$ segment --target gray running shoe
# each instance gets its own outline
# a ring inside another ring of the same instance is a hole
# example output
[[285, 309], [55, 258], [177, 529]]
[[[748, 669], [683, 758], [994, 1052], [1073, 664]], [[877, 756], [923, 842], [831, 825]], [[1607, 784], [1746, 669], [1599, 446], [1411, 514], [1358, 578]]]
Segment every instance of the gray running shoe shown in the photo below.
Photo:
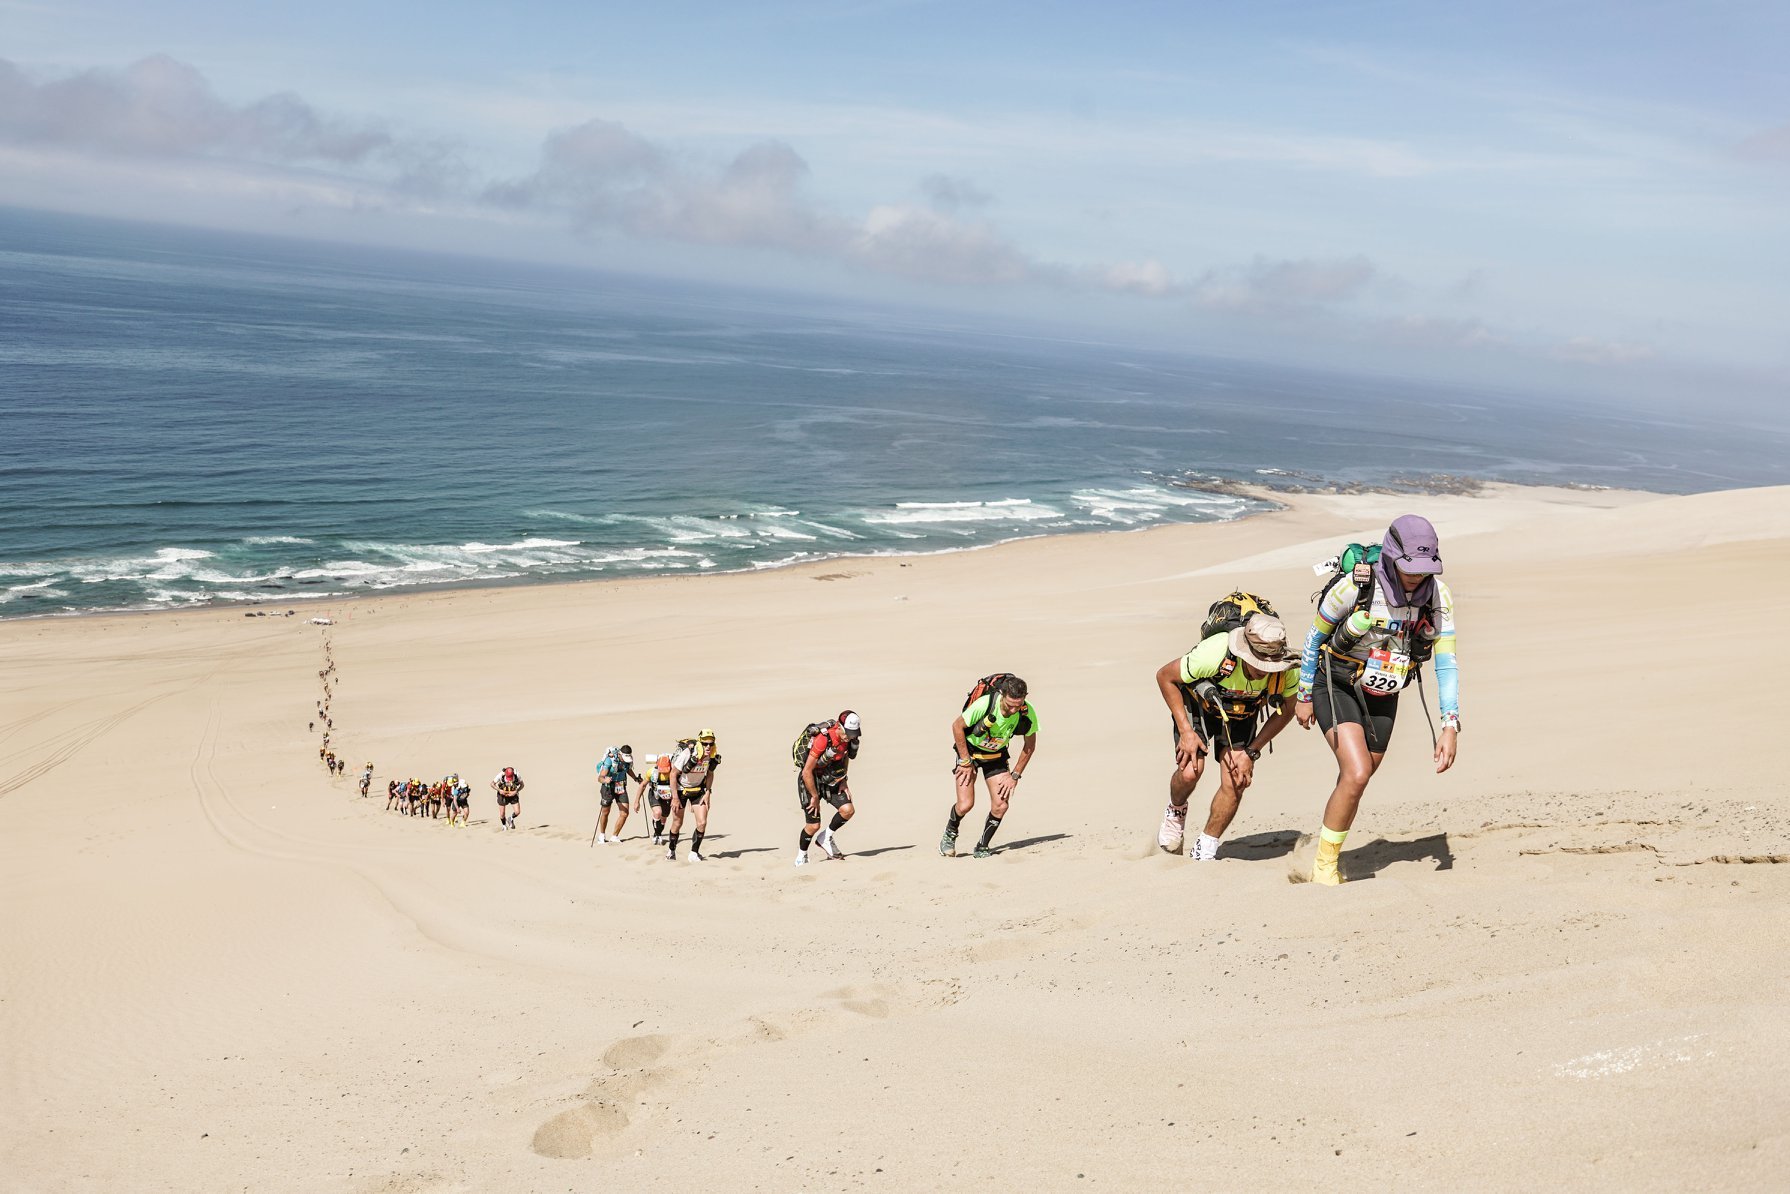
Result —
[[974, 857], [979, 859], [992, 857], [994, 853], [990, 846], [983, 844], [978, 844], [974, 852]]
[[939, 844], [939, 851], [942, 857], [954, 857], [956, 853], [956, 834], [948, 831], [942, 837]]

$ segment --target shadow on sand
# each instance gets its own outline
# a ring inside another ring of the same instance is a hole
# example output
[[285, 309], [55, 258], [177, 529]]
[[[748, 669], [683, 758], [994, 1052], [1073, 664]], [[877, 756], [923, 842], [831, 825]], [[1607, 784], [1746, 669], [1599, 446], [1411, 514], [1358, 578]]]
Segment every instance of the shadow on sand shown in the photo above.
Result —
[[1407, 841], [1374, 840], [1356, 849], [1344, 850], [1342, 866], [1343, 875], [1350, 881], [1372, 878], [1381, 871], [1397, 863], [1432, 860], [1436, 871], [1452, 870], [1455, 859], [1445, 832]]
[[1056, 834], [1043, 835], [1026, 838], [1002, 844], [997, 843], [994, 850], [998, 853], [1023, 849], [1043, 844], [1067, 839], [1073, 835], [1065, 833], [1054, 833]]
[[913, 849], [915, 845], [911, 844], [887, 846], [854, 852], [851, 856], [860, 857], [873, 857], [892, 852]]
[[1236, 858], [1252, 860], [1263, 860], [1281, 857], [1292, 853], [1301, 835], [1295, 831], [1274, 831], [1246, 835], [1226, 841], [1220, 847], [1217, 857], [1221, 859]]

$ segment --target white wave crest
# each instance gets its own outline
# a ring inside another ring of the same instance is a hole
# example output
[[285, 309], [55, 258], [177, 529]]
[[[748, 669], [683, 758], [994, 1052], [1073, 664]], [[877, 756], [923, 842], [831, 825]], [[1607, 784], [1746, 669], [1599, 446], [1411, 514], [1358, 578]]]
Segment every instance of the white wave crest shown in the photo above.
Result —
[[530, 537], [516, 543], [494, 545], [476, 542], [460, 545], [459, 550], [472, 554], [480, 554], [503, 551], [512, 551], [559, 547], [574, 547], [579, 545], [581, 541], [570, 541], [545, 538]]
[[1242, 513], [1249, 504], [1243, 499], [1217, 495], [1185, 493], [1151, 486], [1121, 489], [1094, 488], [1078, 490], [1070, 495], [1070, 501], [1087, 514], [1102, 521], [1119, 525], [1134, 525], [1144, 522], [1161, 521], [1173, 511], [1209, 511], [1214, 518], [1230, 518]]
[[998, 524], [1041, 522], [1064, 517], [1063, 512], [1053, 507], [1027, 499], [1006, 499], [992, 502], [898, 503], [895, 509], [867, 512], [862, 521], [875, 526], [908, 526], [930, 524], [956, 524], [973, 523]]

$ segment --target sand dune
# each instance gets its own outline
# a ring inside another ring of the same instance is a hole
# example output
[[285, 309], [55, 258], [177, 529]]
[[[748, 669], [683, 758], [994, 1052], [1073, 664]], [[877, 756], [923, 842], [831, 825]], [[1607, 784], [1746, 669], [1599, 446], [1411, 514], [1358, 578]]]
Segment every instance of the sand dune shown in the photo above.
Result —
[[[8, 684], [0, 695], [0, 888], [10, 912], [0, 933], [0, 1186], [25, 1190], [835, 1189], [1185, 1187], [1780, 1189], [1790, 1157], [1790, 1031], [1785, 990], [1790, 833], [1770, 685], [1750, 665], [1788, 609], [1790, 489], [1684, 496], [1498, 488], [1479, 498], [1310, 498], [1244, 523], [1029, 542], [961, 555], [848, 561], [756, 575], [392, 596], [332, 606], [335, 627], [226, 611], [0, 624]], [[1333, 769], [1319, 737], [1292, 729], [1262, 766], [1219, 864], [1199, 867], [1152, 847], [1170, 759], [1153, 669], [1186, 648], [1208, 601], [1242, 583], [1303, 619], [1315, 560], [1416, 504], [1437, 522], [1461, 612], [1463, 738], [1456, 770], [1435, 777], [1422, 718], [1410, 707], [1350, 840], [1341, 889], [1288, 882], [1301, 835], [1314, 829]], [[968, 683], [997, 667], [1026, 675], [1044, 719], [1038, 756], [989, 861], [936, 856], [950, 791], [947, 726]], [[592, 849], [595, 758], [613, 741], [653, 750], [711, 724], [722, 749], [708, 863], [667, 864], [640, 839]], [[846, 862], [790, 867], [797, 825], [788, 744], [803, 722], [852, 706], [866, 721]], [[332, 711], [345, 757], [387, 776], [459, 771], [473, 782], [475, 823], [466, 831], [389, 815], [317, 765], [313, 712], [326, 633], [337, 665]], [[498, 834], [486, 781], [505, 762], [524, 773], [523, 833]]]

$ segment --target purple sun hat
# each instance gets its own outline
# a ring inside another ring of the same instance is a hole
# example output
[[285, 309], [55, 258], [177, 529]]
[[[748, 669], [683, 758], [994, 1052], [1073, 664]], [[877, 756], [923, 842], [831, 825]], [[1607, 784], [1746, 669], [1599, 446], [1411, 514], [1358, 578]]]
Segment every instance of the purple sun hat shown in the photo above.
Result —
[[1390, 568], [1412, 575], [1438, 575], [1444, 571], [1437, 534], [1432, 524], [1420, 515], [1408, 514], [1399, 517], [1390, 526], [1383, 541], [1381, 561]]

